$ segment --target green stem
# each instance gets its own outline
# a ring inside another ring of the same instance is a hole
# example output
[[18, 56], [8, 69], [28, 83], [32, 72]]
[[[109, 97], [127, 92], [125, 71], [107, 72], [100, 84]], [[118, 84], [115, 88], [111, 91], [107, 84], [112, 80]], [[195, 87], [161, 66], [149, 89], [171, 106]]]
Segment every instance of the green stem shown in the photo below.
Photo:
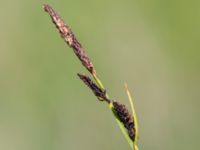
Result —
[[133, 150], [139, 150], [138, 145], [137, 147], [138, 133], [138, 124], [136, 112], [133, 102], [131, 95], [128, 88], [127, 84], [125, 82], [125, 87], [129, 102], [130, 102], [132, 112], [134, 121], [135, 123], [135, 140], [133, 144]]
[[[106, 91], [106, 90], [103, 85], [99, 78], [98, 78], [96, 74], [92, 74], [93, 77], [98, 86], [104, 91]], [[109, 98], [109, 96], [106, 92], [106, 97]]]
[[139, 150], [138, 146], [134, 143], [134, 150]]
[[137, 143], [138, 137], [138, 130], [139, 132], [138, 125], [138, 121], [135, 108], [134, 105], [133, 100], [129, 91], [127, 84], [125, 82], [125, 87], [128, 98], [130, 103], [132, 112], [135, 125], [135, 131], [136, 129], [135, 133], [136, 131], [135, 135], [135, 139], [134, 143]]
[[[116, 112], [114, 111], [112, 103], [111, 104], [110, 102], [109, 107], [113, 113], [117, 122], [118, 125], [121, 131], [125, 137], [127, 141], [131, 147], [131, 149], [133, 149], [135, 145], [134, 144], [132, 140], [129, 136], [124, 126], [118, 118]], [[92, 74], [95, 81], [100, 88], [104, 91], [105, 91], [105, 89], [102, 83], [99, 78], [98, 78], [96, 74]], [[109, 96], [106, 92], [106, 97], [109, 98]], [[134, 149], [137, 150], [139, 149]]]

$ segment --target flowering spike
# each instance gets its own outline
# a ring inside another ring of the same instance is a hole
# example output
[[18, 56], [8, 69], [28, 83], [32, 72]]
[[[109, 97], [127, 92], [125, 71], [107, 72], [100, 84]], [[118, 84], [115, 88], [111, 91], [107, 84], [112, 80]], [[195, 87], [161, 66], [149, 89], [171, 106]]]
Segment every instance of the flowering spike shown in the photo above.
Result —
[[92, 63], [86, 54], [83, 48], [76, 38], [75, 36], [71, 30], [68, 25], [66, 25], [64, 21], [56, 11], [49, 5], [45, 4], [43, 7], [45, 11], [49, 14], [52, 20], [59, 32], [61, 36], [69, 46], [70, 47], [74, 50], [74, 52], [79, 59], [86, 68], [91, 74], [96, 74], [96, 72], [94, 68]]
[[78, 75], [81, 80], [92, 90], [95, 96], [97, 96], [97, 98], [101, 101], [107, 101], [105, 102], [110, 103], [110, 101], [106, 96], [106, 91], [104, 91], [97, 86], [88, 76], [84, 75], [79, 73]]
[[131, 138], [134, 143], [135, 139], [135, 125], [133, 117], [129, 112], [125, 105], [118, 103], [120, 102], [114, 101], [112, 102], [114, 111], [115, 111], [116, 117], [118, 117], [118, 118], [123, 124], [125, 128], [126, 128], [130, 138]]

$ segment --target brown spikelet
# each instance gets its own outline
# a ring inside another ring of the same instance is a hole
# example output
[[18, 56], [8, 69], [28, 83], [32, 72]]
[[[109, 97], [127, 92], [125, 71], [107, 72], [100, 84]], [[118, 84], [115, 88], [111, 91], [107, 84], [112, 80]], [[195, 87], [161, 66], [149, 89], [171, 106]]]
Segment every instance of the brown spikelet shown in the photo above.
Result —
[[69, 27], [69, 26], [66, 25], [64, 21], [54, 9], [49, 5], [45, 4], [43, 7], [45, 11], [49, 14], [52, 20], [59, 32], [61, 36], [70, 47], [73, 48], [74, 52], [79, 59], [89, 72], [93, 74], [96, 74], [96, 72], [93, 66], [93, 65], [88, 57], [85, 52], [83, 48]]
[[121, 104], [120, 103], [116, 101], [112, 101], [113, 107], [115, 108], [113, 108], [116, 114], [116, 115], [119, 119], [124, 125], [125, 129], [126, 128], [130, 138], [131, 138], [134, 143], [135, 139], [135, 128], [134, 121], [132, 116], [129, 112], [125, 105]]
[[106, 96], [106, 91], [104, 91], [97, 86], [88, 76], [84, 75], [79, 73], [78, 75], [81, 80], [92, 90], [95, 96], [97, 96], [97, 98], [101, 101], [107, 101], [105, 102], [110, 103], [110, 101]]

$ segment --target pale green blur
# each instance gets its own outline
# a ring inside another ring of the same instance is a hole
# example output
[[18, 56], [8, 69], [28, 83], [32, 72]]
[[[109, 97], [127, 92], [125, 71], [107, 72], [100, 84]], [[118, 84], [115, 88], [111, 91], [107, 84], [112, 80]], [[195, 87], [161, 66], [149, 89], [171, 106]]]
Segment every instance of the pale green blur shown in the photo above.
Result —
[[91, 0], [54, 0], [44, 1], [34, 0], [30, 1], [26, 0], [11, 1], [1, 0], [0, 5], [0, 124], [0, 150], [130, 150], [129, 146], [118, 127], [112, 114], [105, 104], [97, 100], [92, 93], [79, 79], [76, 74], [79, 72], [88, 73], [58, 34], [48, 15], [42, 10], [42, 3], [50, 3], [63, 17], [73, 30], [84, 47], [93, 62], [100, 77], [110, 96], [128, 105], [128, 99], [125, 93], [124, 82], [127, 82], [134, 99], [139, 121], [139, 150], [200, 150], [200, 39], [200, 1], [194, 0], [189, 1], [181, 0], [103, 0], [99, 1]]

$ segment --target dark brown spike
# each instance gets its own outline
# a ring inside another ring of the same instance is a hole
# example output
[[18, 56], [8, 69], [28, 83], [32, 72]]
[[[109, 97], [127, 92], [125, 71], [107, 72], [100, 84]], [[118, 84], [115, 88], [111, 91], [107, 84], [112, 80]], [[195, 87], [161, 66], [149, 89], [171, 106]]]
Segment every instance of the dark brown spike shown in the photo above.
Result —
[[116, 115], [118, 118], [123, 124], [125, 128], [126, 128], [130, 138], [131, 138], [134, 143], [135, 140], [135, 126], [134, 122], [133, 117], [129, 112], [125, 105], [121, 104], [120, 103], [116, 101], [112, 101], [113, 107], [114, 110]]
[[45, 11], [49, 14], [53, 22], [56, 26], [61, 36], [70, 47], [73, 48], [74, 52], [79, 59], [86, 68], [91, 74], [96, 74], [96, 72], [89, 58], [86, 54], [83, 48], [71, 30], [68, 25], [66, 25], [64, 21], [56, 11], [49, 5], [45, 4], [43, 7]]
[[81, 80], [92, 90], [95, 96], [97, 96], [97, 98], [101, 101], [107, 101], [105, 102], [110, 103], [110, 101], [106, 96], [106, 91], [104, 91], [100, 88], [87, 76], [79, 73], [78, 75]]

